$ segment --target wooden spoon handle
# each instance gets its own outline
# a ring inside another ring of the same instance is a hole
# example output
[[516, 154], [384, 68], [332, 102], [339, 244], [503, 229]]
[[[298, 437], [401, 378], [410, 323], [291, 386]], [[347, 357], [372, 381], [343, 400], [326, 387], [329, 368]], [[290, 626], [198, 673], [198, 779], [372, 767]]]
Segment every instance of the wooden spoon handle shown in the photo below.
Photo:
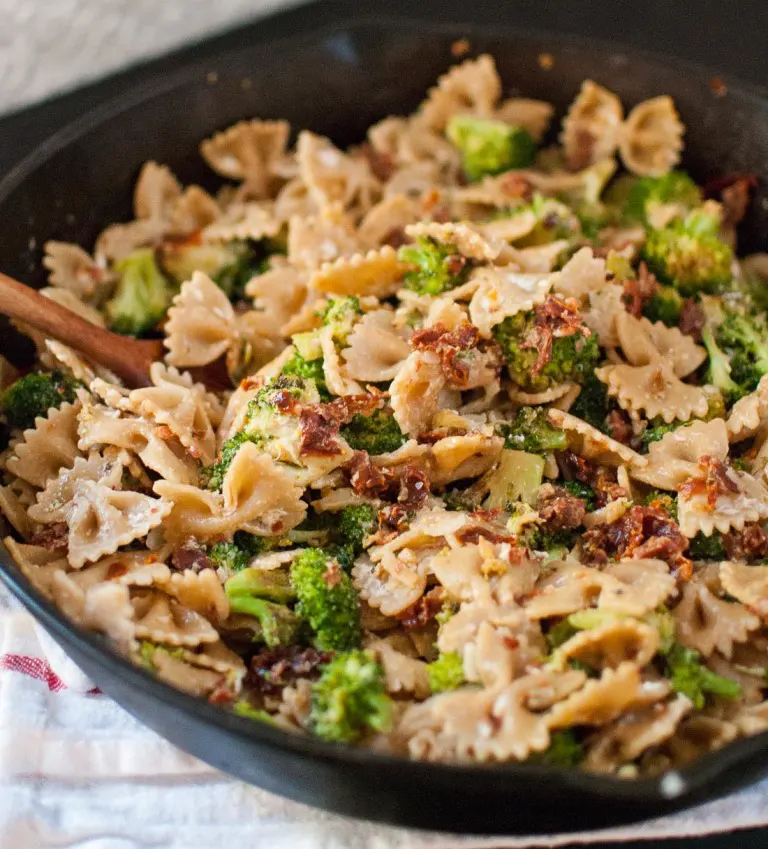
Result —
[[163, 346], [159, 340], [136, 340], [107, 331], [88, 322], [75, 313], [0, 272], [0, 312], [29, 325], [51, 337], [77, 350], [96, 363], [108, 368], [124, 380], [128, 386], [144, 386], [149, 384], [149, 367], [154, 360], [162, 358]]

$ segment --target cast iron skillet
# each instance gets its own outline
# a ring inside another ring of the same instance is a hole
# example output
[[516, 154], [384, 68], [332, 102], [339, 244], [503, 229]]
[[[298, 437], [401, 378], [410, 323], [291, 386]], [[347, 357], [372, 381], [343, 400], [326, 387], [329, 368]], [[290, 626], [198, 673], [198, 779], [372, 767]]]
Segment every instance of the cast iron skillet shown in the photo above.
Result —
[[[150, 158], [170, 165], [183, 181], [216, 185], [196, 152], [199, 140], [239, 119], [252, 116], [289, 118], [295, 128], [307, 127], [345, 143], [361, 139], [368, 125], [387, 114], [409, 112], [451, 61], [450, 46], [458, 37], [469, 37], [474, 54], [486, 50], [495, 56], [507, 90], [555, 102], [561, 114], [585, 77], [591, 77], [617, 91], [628, 107], [647, 96], [672, 94], [687, 126], [685, 166], [700, 180], [730, 172], [748, 172], [768, 180], [768, 102], [746, 87], [730, 84], [727, 96], [718, 98], [710, 88], [711, 73], [679, 62], [560, 35], [537, 35], [499, 27], [457, 27], [372, 19], [223, 54], [210, 75], [189, 69], [169, 77], [161, 75], [130, 97], [92, 114], [52, 137], [0, 183], [0, 254], [4, 271], [37, 286], [44, 280], [39, 247], [50, 237], [90, 245], [104, 224], [129, 218], [132, 186], [141, 163]], [[100, 638], [77, 629], [36, 592], [0, 548], [0, 573], [10, 588], [104, 692], [173, 743], [221, 769], [276, 793], [346, 814], [417, 827], [481, 833], [531, 833], [596, 828], [661, 815], [745, 785], [766, 771], [768, 734], [738, 742], [687, 769], [658, 780], [626, 781], [559, 769], [520, 765], [457, 767], [416, 763], [282, 732], [236, 716], [170, 688], [116, 654]], [[768, 196], [761, 187], [742, 233], [742, 249], [755, 251], [768, 242]], [[7, 328], [0, 328], [0, 350], [16, 357], [21, 353]], [[543, 52], [554, 56], [554, 67], [544, 71], [538, 59]]]

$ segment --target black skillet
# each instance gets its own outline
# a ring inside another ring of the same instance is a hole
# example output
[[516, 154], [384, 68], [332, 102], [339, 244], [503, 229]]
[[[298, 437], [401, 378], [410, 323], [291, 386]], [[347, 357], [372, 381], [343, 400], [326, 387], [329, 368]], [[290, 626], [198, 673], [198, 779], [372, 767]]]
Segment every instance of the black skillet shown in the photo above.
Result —
[[[586, 76], [615, 89], [627, 107], [644, 98], [663, 93], [673, 95], [687, 127], [685, 165], [700, 181], [729, 172], [752, 173], [763, 179], [740, 238], [746, 252], [766, 247], [768, 238], [768, 102], [750, 88], [729, 82], [726, 96], [707, 70], [590, 40], [527, 33], [501, 26], [507, 4], [482, 1], [477, 8], [496, 11], [481, 24], [456, 26], [371, 18], [329, 26], [242, 49], [224, 51], [203, 68], [196, 65], [166, 77], [161, 68], [134, 94], [96, 111], [57, 134], [15, 168], [0, 185], [0, 255], [4, 272], [38, 286], [43, 280], [38, 246], [51, 237], [90, 245], [103, 224], [129, 217], [132, 185], [141, 162], [151, 158], [169, 164], [183, 181], [216, 185], [197, 155], [198, 140], [243, 117], [284, 117], [344, 143], [362, 139], [367, 126], [387, 114], [409, 112], [451, 61], [451, 45], [459, 37], [469, 37], [473, 55], [484, 50], [494, 54], [507, 91], [553, 101], [561, 114]], [[657, 780], [627, 781], [535, 766], [455, 767], [415, 763], [284, 733], [238, 717], [167, 687], [114, 653], [99, 637], [79, 631], [34, 591], [0, 547], [0, 573], [10, 588], [104, 692], [173, 743], [223, 770], [272, 791], [345, 814], [423, 828], [495, 834], [568, 831], [609, 826], [664, 814], [744, 786], [768, 770], [768, 734], [738, 742], [675, 775]], [[0, 351], [20, 356], [9, 330], [0, 327]]]

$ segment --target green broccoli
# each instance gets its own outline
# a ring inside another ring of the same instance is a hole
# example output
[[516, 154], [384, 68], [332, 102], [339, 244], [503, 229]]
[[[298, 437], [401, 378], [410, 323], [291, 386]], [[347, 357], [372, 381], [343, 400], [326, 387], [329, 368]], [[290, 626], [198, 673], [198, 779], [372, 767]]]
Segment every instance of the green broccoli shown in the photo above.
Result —
[[505, 123], [501, 121], [474, 117], [469, 115], [456, 115], [449, 122], [446, 132], [447, 137], [461, 152], [463, 169], [469, 180], [475, 181], [489, 175], [495, 175], [513, 169], [528, 168], [532, 163], [536, 154], [536, 145], [530, 133], [522, 127]]
[[414, 245], [407, 245], [400, 248], [398, 255], [400, 261], [410, 266], [414, 266], [414, 270], [404, 273], [403, 282], [405, 287], [420, 294], [439, 295], [464, 283], [468, 274], [467, 262], [454, 245], [445, 245], [427, 237], [419, 237]]
[[245, 287], [253, 277], [266, 272], [269, 268], [269, 258], [272, 254], [285, 252], [281, 246], [269, 240], [262, 240], [257, 242], [235, 241], [226, 246], [229, 250], [231, 255], [230, 260], [226, 262], [213, 274], [212, 278], [231, 300], [238, 300], [243, 298], [245, 294]]
[[709, 537], [700, 532], [695, 535], [689, 542], [688, 556], [695, 560], [714, 560], [721, 561], [729, 559], [723, 540], [723, 536], [719, 531], [715, 530]]
[[647, 452], [649, 445], [662, 439], [668, 433], [675, 431], [685, 423], [681, 421], [677, 420], [671, 423], [666, 423], [660, 417], [649, 421], [646, 428], [640, 436], [640, 443], [644, 452]]
[[570, 207], [555, 198], [535, 192], [529, 205], [513, 208], [512, 210], [499, 212], [496, 217], [512, 217], [524, 214], [533, 214], [536, 220], [536, 224], [525, 236], [515, 240], [516, 247], [531, 247], [544, 245], [560, 240], [570, 239], [581, 232], [580, 220]]
[[391, 729], [393, 709], [392, 702], [387, 692], [383, 668], [364, 651], [352, 651], [338, 655], [322, 668], [321, 677], [312, 686], [311, 709], [308, 728], [317, 736], [332, 742], [356, 742], [368, 731], [386, 732]]
[[353, 450], [365, 450], [371, 455], [389, 453], [395, 451], [407, 442], [407, 436], [403, 433], [391, 412], [379, 408], [367, 416], [356, 414], [349, 423], [341, 427], [340, 433]]
[[540, 352], [537, 345], [523, 347], [529, 338], [535, 337], [537, 321], [536, 309], [525, 312], [520, 312], [505, 319], [493, 328], [494, 338], [500, 347], [512, 380], [526, 391], [538, 392], [567, 381], [582, 383], [593, 373], [600, 356], [599, 345], [596, 334], [588, 334], [585, 328], [567, 336], [556, 336], [552, 339], [551, 352], [545, 364], [534, 374]]
[[597, 507], [597, 494], [593, 488], [588, 485], [578, 481], [574, 480], [572, 481], [566, 481], [562, 483], [563, 488], [571, 495], [586, 501], [586, 508], [589, 513]]
[[105, 309], [111, 328], [119, 333], [137, 336], [155, 328], [164, 316], [173, 296], [173, 287], [158, 268], [153, 249], [142, 249], [133, 252], [114, 266], [120, 277], [112, 299], [107, 302]]
[[247, 433], [243, 431], [237, 433], [224, 443], [214, 464], [204, 468], [203, 475], [209, 489], [216, 491], [221, 491], [224, 478], [232, 462], [243, 444], [249, 442], [259, 445], [263, 444], [263, 436], [258, 433]]
[[145, 640], [140, 643], [138, 650], [138, 658], [142, 666], [151, 671], [156, 673], [157, 667], [155, 661], [155, 656], [157, 652], [162, 652], [178, 660], [182, 660], [185, 649], [183, 647], [171, 648], [164, 645]]
[[[364, 539], [374, 532], [378, 525], [377, 511], [370, 504], [349, 505], [334, 514], [333, 537], [338, 541], [338, 545], [351, 555], [352, 560], [364, 550]], [[336, 552], [337, 559], [340, 556]]]
[[358, 596], [351, 579], [342, 569], [337, 560], [320, 549], [307, 549], [297, 556], [291, 567], [291, 581], [298, 600], [296, 611], [314, 632], [314, 646], [321, 650], [344, 651], [359, 647], [361, 638], [359, 604]]
[[287, 574], [276, 572], [267, 572], [253, 568], [246, 568], [230, 578], [224, 583], [225, 591], [230, 601], [231, 612], [245, 614], [255, 618], [259, 625], [258, 638], [271, 648], [295, 644], [298, 637], [302, 621], [286, 604], [295, 597]]
[[701, 190], [685, 172], [673, 170], [659, 177], [643, 177], [635, 180], [628, 189], [624, 211], [625, 217], [631, 221], [638, 221], [647, 227], [653, 218], [654, 210], [662, 206], [671, 205], [681, 208], [686, 213], [702, 204]]
[[657, 489], [652, 489], [648, 491], [643, 499], [643, 503], [647, 506], [660, 509], [667, 513], [673, 520], [677, 521], [678, 515], [678, 510], [676, 496], [664, 491]]
[[429, 682], [432, 693], [439, 693], [454, 690], [465, 682], [462, 657], [456, 652], [441, 653], [437, 659], [428, 665]]
[[497, 434], [505, 438], [505, 448], [523, 451], [530, 453], [545, 453], [551, 451], [565, 450], [567, 446], [567, 440], [564, 432], [552, 425], [547, 415], [547, 409], [540, 407], [523, 407], [517, 411], [514, 420], [499, 424], [496, 428]]
[[548, 646], [553, 653], [574, 636], [578, 633], [578, 629], [569, 621], [569, 617], [564, 617], [559, 621], [551, 625], [544, 636], [546, 642]]
[[694, 211], [681, 221], [675, 221], [661, 229], [650, 231], [642, 251], [642, 255], [649, 268], [661, 282], [672, 284], [684, 295], [693, 295], [705, 292], [716, 292], [731, 282], [732, 274], [733, 250], [718, 238], [717, 231], [719, 224], [717, 218], [702, 211]]
[[338, 345], [345, 345], [352, 329], [363, 313], [358, 296], [353, 296], [331, 299], [323, 314], [323, 326], [329, 326], [333, 328], [333, 340]]
[[275, 719], [267, 711], [255, 707], [244, 699], [239, 699], [231, 708], [234, 713], [240, 716], [269, 725], [275, 725]]
[[672, 688], [690, 699], [696, 709], [703, 709], [707, 695], [713, 695], [729, 700], [736, 700], [742, 697], [742, 688], [738, 682], [716, 674], [703, 665], [698, 651], [686, 648], [679, 644], [675, 644], [666, 656], [667, 672]]
[[250, 559], [250, 555], [243, 549], [238, 546], [234, 543], [218, 542], [211, 546], [206, 553], [214, 568], [221, 569], [233, 573], [242, 571], [246, 568]]
[[718, 346], [726, 351], [730, 357], [730, 376], [742, 390], [742, 394], [746, 394], [754, 389], [759, 381], [768, 371], [768, 328], [762, 315], [754, 315], [740, 309], [723, 308], [722, 320], [714, 334]]
[[662, 285], [660, 284], [654, 294], [643, 306], [643, 316], [653, 322], [661, 321], [669, 327], [678, 327], [680, 321], [684, 300], [674, 287]]
[[545, 552], [553, 557], [563, 554], [572, 549], [576, 544], [580, 536], [579, 530], [561, 529], [553, 531], [531, 524], [521, 536], [521, 543], [531, 550]]
[[529, 758], [529, 762], [550, 766], [573, 767], [578, 765], [584, 758], [584, 746], [578, 740], [573, 729], [555, 731], [551, 734], [549, 747], [543, 752], [534, 754]]
[[570, 413], [582, 419], [604, 433], [608, 433], [607, 418], [610, 411], [615, 408], [615, 401], [608, 395], [606, 386], [596, 375], [593, 370], [586, 377], [581, 387], [581, 391], [570, 409]]
[[0, 409], [10, 427], [26, 429], [32, 427], [37, 417], [45, 417], [50, 409], [58, 408], [65, 402], [71, 403], [75, 400], [76, 392], [83, 384], [57, 371], [50, 373], [36, 372], [27, 374], [16, 381], [0, 395]]
[[297, 376], [304, 379], [313, 380], [322, 401], [329, 401], [332, 396], [328, 389], [324, 374], [324, 361], [322, 357], [306, 360], [297, 350], [281, 370], [281, 374], [289, 376]]

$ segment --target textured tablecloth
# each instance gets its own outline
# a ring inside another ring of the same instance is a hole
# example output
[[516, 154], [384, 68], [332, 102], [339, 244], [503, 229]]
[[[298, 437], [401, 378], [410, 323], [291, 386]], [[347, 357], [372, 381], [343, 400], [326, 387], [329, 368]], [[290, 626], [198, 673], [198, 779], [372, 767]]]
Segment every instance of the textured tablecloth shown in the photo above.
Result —
[[[370, 824], [321, 812], [251, 787], [226, 776], [183, 753], [134, 720], [107, 697], [101, 695], [0, 585], [0, 848], [5, 849], [211, 849], [222, 847], [241, 849], [474, 849], [478, 847], [553, 847], [595, 841], [597, 834], [527, 838], [475, 838], [425, 833]], [[764, 825], [768, 822], [768, 780], [744, 792], [682, 814], [627, 828], [600, 832], [600, 841], [692, 835]]]

